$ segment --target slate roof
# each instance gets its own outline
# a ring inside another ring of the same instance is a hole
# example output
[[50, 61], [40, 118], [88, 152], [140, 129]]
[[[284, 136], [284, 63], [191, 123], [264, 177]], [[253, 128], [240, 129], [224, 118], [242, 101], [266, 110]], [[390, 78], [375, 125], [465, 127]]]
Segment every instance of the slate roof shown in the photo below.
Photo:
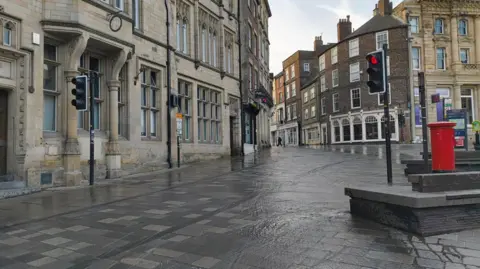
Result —
[[405, 27], [408, 25], [395, 17], [390, 15], [383, 16], [381, 15], [376, 15], [348, 36], [342, 41], [350, 39], [373, 32], [377, 32], [393, 28], [401, 27]]

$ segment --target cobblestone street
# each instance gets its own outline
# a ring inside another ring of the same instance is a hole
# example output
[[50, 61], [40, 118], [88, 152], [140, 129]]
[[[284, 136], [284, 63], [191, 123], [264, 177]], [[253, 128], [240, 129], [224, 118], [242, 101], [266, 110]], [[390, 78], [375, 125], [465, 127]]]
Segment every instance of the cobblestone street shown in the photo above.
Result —
[[[430, 268], [473, 269], [480, 265], [480, 231], [470, 231], [425, 238], [420, 238], [353, 217], [349, 213], [348, 197], [344, 196], [344, 187], [349, 185], [386, 184], [385, 161], [374, 148], [354, 155], [344, 147], [343, 153], [338, 149], [274, 148], [269, 152], [264, 152], [255, 157], [196, 164], [177, 170], [127, 179], [114, 184], [83, 188], [48, 191], [0, 201], [0, 267], [4, 269], [21, 269], [25, 268], [72, 269], [94, 268], [99, 269], [142, 268], [146, 269], [163, 268], [175, 269], [192, 268], [239, 269], [251, 268], [292, 269], [365, 269], [369, 268], [396, 269]], [[407, 184], [402, 167], [394, 160], [394, 184]]]

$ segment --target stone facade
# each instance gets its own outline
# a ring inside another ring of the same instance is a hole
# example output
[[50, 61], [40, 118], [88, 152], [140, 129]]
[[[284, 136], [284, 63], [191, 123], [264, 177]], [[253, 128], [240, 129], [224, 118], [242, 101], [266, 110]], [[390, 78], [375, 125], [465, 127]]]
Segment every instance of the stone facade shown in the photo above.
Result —
[[[394, 8], [394, 14], [410, 24], [412, 71], [412, 92], [414, 96], [414, 104], [410, 112], [416, 116], [412, 118], [411, 125], [415, 127], [415, 136], [421, 137], [421, 124], [418, 88], [418, 72], [423, 71], [425, 75], [425, 79], [427, 99], [427, 122], [433, 122], [442, 120], [443, 109], [441, 104], [431, 104], [430, 98], [432, 94], [439, 93], [441, 97], [451, 101], [453, 109], [466, 109], [468, 113], [468, 126], [471, 130], [471, 122], [478, 119], [480, 114], [480, 107], [476, 104], [480, 103], [480, 83], [478, 79], [480, 72], [480, 42], [475, 42], [480, 36], [480, 2], [463, 0], [457, 1], [439, 1], [427, 0], [417, 1], [407, 0]], [[474, 141], [474, 136], [470, 130], [469, 139], [470, 143]]]
[[[8, 99], [8, 108], [0, 110], [0, 156], [5, 155], [0, 161], [0, 172], [24, 181], [30, 186], [69, 186], [82, 184], [88, 178], [89, 138], [89, 112], [78, 112], [70, 103], [73, 98], [71, 78], [81, 74], [89, 74], [95, 99], [94, 111], [96, 178], [115, 178], [126, 174], [151, 171], [167, 166], [167, 116], [171, 119], [172, 163], [177, 161], [177, 136], [181, 143], [180, 158], [182, 162], [216, 158], [231, 154], [231, 148], [240, 147], [240, 122], [239, 61], [239, 47], [236, 41], [238, 25], [236, 1], [229, 1], [227, 7], [217, 1], [205, 0], [188, 1], [184, 0], [168, 1], [170, 23], [171, 87], [173, 93], [178, 94], [180, 106], [167, 112], [167, 37], [166, 22], [167, 14], [164, 1], [110, 0], [81, 0], [77, 1], [57, 0], [21, 0], [17, 1], [3, 1], [0, 10], [3, 37], [0, 46], [0, 104]], [[117, 14], [121, 21], [116, 18], [111, 21], [112, 14]], [[177, 124], [176, 117], [182, 117], [181, 124]]]
[[[320, 136], [323, 140], [327, 139], [329, 143], [359, 143], [384, 141], [384, 129], [383, 94], [370, 95], [366, 83], [368, 81], [367, 66], [365, 55], [380, 48], [384, 42], [389, 45], [387, 64], [390, 89], [390, 112], [392, 141], [409, 141], [409, 129], [401, 127], [399, 120], [408, 108], [409, 94], [409, 69], [407, 31], [407, 26], [394, 17], [388, 11], [376, 15], [370, 20], [319, 56], [320, 76], [320, 122], [322, 126]], [[349, 18], [340, 20], [339, 24], [349, 23]], [[338, 29], [345, 29], [345, 27], [338, 27]], [[346, 34], [339, 34], [340, 37]]]
[[282, 137], [282, 144], [285, 140], [285, 137], [281, 136], [280, 132], [278, 131], [278, 127], [284, 123], [285, 117], [285, 94], [284, 75], [283, 71], [273, 77], [272, 82], [272, 95], [274, 99], [274, 103], [275, 105], [273, 109], [273, 113], [271, 115], [271, 124], [270, 128], [271, 134], [271, 145], [278, 145], [278, 137]]
[[241, 36], [240, 40], [241, 44], [242, 94], [242, 104], [255, 103], [260, 109], [259, 113], [255, 115], [244, 110], [244, 153], [248, 154], [256, 150], [269, 146], [270, 136], [270, 107], [262, 102], [255, 94], [261, 87], [271, 95], [271, 78], [269, 70], [269, 60], [270, 42], [268, 38], [269, 19], [272, 15], [268, 0], [243, 0], [244, 4], [240, 6], [240, 30]]

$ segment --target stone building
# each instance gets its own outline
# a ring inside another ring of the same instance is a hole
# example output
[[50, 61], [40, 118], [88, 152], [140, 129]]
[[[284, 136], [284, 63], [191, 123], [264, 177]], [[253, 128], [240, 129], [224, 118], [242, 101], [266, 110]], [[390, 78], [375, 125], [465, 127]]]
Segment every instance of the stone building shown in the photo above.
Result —
[[416, 116], [412, 118], [411, 125], [415, 127], [415, 136], [421, 137], [421, 115], [419, 103], [418, 80], [418, 72], [423, 71], [425, 75], [425, 79], [427, 98], [427, 123], [444, 120], [444, 107], [442, 103], [432, 104], [430, 100], [430, 96], [437, 93], [454, 109], [465, 109], [467, 113], [470, 143], [474, 140], [474, 136], [471, 132], [471, 123], [479, 119], [480, 111], [480, 84], [480, 42], [476, 41], [480, 39], [480, 2], [463, 0], [450, 1], [416, 0], [405, 0], [394, 9], [394, 14], [409, 24], [411, 40], [412, 87], [411, 91], [415, 101], [410, 112]]
[[269, 69], [269, 57], [268, 20], [272, 15], [268, 0], [242, 0], [240, 14], [241, 54], [242, 90], [243, 118], [244, 125], [243, 130], [244, 154], [248, 154], [268, 145], [270, 133], [270, 108], [273, 107], [273, 100], [271, 94], [271, 81]]
[[[172, 91], [179, 95], [179, 107], [167, 112], [167, 81], [166, 70], [167, 48], [166, 21], [167, 15], [164, 1], [118, 0], [85, 0], [81, 1], [61, 0], [20, 0], [16, 1], [1, 1], [0, 12], [2, 31], [0, 46], [0, 173], [25, 182], [30, 186], [78, 185], [88, 178], [87, 162], [89, 157], [89, 112], [78, 112], [70, 103], [73, 98], [71, 78], [83, 73], [99, 75], [91, 78], [94, 96], [94, 115], [96, 176], [112, 178], [131, 173], [151, 171], [165, 166], [167, 159], [167, 117], [171, 117], [172, 161], [176, 162], [177, 134], [181, 143], [181, 162], [215, 158], [230, 154], [232, 148], [240, 146], [240, 127], [231, 123], [239, 121], [240, 114], [239, 69], [239, 50], [237, 40], [238, 19], [236, 1], [220, 1], [202, 0], [188, 1], [182, 0], [168, 1], [170, 16], [171, 79]], [[177, 132], [176, 116], [182, 119], [179, 123], [181, 134]], [[118, 18], [112, 19], [112, 14], [117, 14]]]
[[390, 110], [392, 141], [410, 141], [408, 125], [402, 125], [403, 117], [408, 117], [409, 85], [408, 29], [407, 25], [392, 15], [392, 5], [386, 0], [380, 0], [375, 10], [372, 18], [352, 33], [352, 26], [349, 16], [345, 19], [340, 19], [337, 26], [338, 32], [338, 42], [319, 56], [320, 82], [320, 97], [321, 129], [320, 137], [328, 137], [328, 142], [333, 144], [342, 143], [359, 143], [384, 141], [384, 126], [383, 94], [370, 95], [366, 84], [368, 80], [367, 67], [366, 54], [381, 48], [384, 44], [388, 44], [389, 48], [387, 63], [387, 74], [389, 78], [390, 96]]

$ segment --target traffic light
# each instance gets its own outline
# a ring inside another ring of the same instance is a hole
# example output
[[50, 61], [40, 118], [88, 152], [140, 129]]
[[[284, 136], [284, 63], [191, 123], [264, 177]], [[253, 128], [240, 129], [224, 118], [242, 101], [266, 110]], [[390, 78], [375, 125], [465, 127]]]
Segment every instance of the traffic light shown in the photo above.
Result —
[[385, 67], [383, 50], [378, 50], [380, 51], [375, 51], [367, 54], [366, 58], [368, 62], [368, 66], [367, 71], [369, 78], [367, 84], [369, 88], [369, 94], [375, 94], [384, 93], [386, 89], [385, 80]]
[[76, 97], [71, 102], [72, 105], [76, 107], [77, 110], [82, 111], [86, 111], [88, 107], [88, 80], [87, 76], [77, 76], [74, 78], [72, 78], [71, 82], [76, 85], [74, 89], [71, 90], [72, 94]]

